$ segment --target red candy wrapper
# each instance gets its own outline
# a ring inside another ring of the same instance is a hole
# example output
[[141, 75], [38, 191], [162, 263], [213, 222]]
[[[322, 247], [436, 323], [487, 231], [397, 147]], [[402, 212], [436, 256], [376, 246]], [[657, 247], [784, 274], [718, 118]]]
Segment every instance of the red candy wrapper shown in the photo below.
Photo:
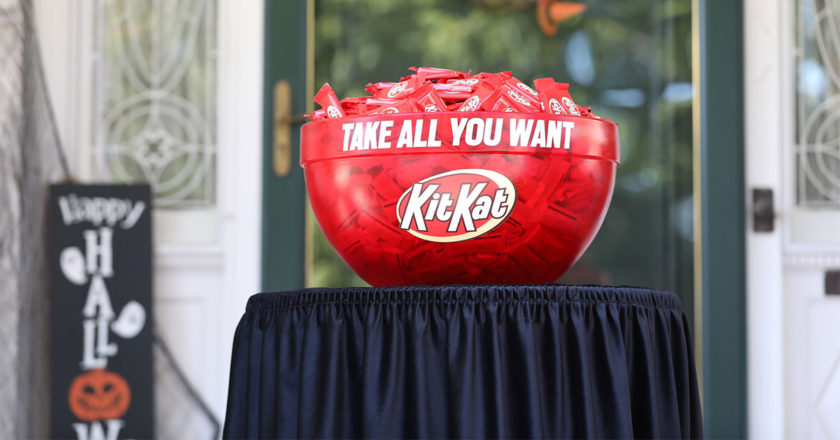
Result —
[[450, 103], [460, 103], [464, 101], [469, 98], [473, 94], [470, 92], [453, 92], [444, 91], [438, 92], [438, 96], [440, 96], [445, 102]]
[[314, 102], [319, 104], [326, 112], [328, 118], [333, 119], [347, 116], [346, 115], [342, 108], [341, 104], [331, 86], [326, 82], [315, 96]]
[[352, 97], [346, 98], [340, 101], [341, 106], [347, 116], [357, 115], [361, 114], [365, 114], [366, 110], [366, 102], [367, 98], [361, 97]]
[[[506, 94], [513, 99], [523, 105], [539, 110], [540, 108], [540, 101], [538, 93], [515, 77], [510, 77], [504, 81], [503, 86], [507, 89]], [[527, 100], [526, 104], [523, 100]]]
[[374, 95], [381, 90], [385, 89], [389, 89], [397, 83], [389, 82], [378, 82], [376, 83], [368, 83], [365, 90], [372, 95]]
[[477, 90], [456, 109], [459, 111], [474, 111], [485, 110], [485, 105], [492, 101], [491, 100], [496, 95], [496, 86], [489, 81], [480, 84]]
[[544, 110], [549, 113], [561, 115], [570, 115], [579, 116], [582, 114], [572, 99], [568, 91], [570, 85], [563, 83], [555, 83], [553, 79], [547, 78], [535, 80], [535, 84], [540, 95]]
[[499, 96], [497, 100], [490, 106], [489, 110], [495, 112], [518, 112], [517, 107], [509, 100], [504, 96]]
[[[469, 85], [462, 84], [436, 83], [431, 85], [436, 92], [470, 93], [474, 92], [475, 88]], [[457, 80], [460, 81], [466, 81], [464, 80]]]
[[366, 113], [370, 115], [384, 114], [407, 113], [417, 112], [416, 107], [408, 100], [399, 100], [392, 104], [383, 105], [372, 110]]
[[481, 72], [476, 74], [454, 70], [428, 67], [410, 67], [415, 73], [402, 78], [399, 82], [378, 82], [366, 84], [366, 91], [372, 96], [346, 98], [340, 102], [329, 84], [325, 84], [315, 97], [315, 101], [323, 108], [307, 116], [315, 120], [320, 119], [395, 113], [447, 111], [484, 111], [530, 113], [549, 113], [594, 118], [599, 118], [589, 108], [576, 105], [569, 93], [569, 85], [555, 82], [551, 77], [534, 80], [535, 89], [515, 77], [508, 71], [496, 73]]
[[411, 95], [410, 100], [414, 102], [418, 110], [424, 112], [441, 112], [446, 111], [446, 105], [442, 98], [437, 94], [433, 85], [431, 84], [426, 84]]
[[[445, 85], [464, 86], [469, 87], [471, 92], [475, 90], [481, 80], [478, 78], [468, 78], [464, 79], [452, 79], [446, 82]], [[441, 83], [436, 84], [441, 86]]]
[[433, 80], [457, 78], [458, 79], [467, 77], [468, 73], [453, 70], [429, 67], [410, 67], [409, 70], [415, 71], [417, 75], [425, 77], [427, 79]]
[[423, 85], [424, 81], [422, 77], [413, 77], [400, 82], [387, 89], [382, 89], [377, 91], [374, 96], [378, 98], [391, 99], [398, 99], [405, 98], [418, 89]]

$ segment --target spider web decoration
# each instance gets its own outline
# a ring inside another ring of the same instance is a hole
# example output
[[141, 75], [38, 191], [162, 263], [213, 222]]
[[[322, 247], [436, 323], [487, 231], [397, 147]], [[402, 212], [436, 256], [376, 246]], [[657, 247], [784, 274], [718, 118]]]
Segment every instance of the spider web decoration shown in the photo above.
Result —
[[48, 415], [44, 410], [48, 405], [48, 330], [45, 243], [45, 230], [48, 183], [61, 177], [61, 162], [56, 147], [58, 141], [41, 70], [40, 59], [32, 25], [32, 0], [0, 0], [0, 119], [0, 346], [4, 348], [0, 361], [0, 438], [42, 438], [48, 435]]

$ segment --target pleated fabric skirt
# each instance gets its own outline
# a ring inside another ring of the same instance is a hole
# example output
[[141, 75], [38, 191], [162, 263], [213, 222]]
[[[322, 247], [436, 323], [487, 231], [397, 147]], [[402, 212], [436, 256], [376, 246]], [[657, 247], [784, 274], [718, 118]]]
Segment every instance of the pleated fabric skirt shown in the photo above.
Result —
[[689, 325], [675, 294], [636, 288], [544, 285], [538, 286], [470, 286], [316, 289], [253, 295], [235, 334], [224, 437], [229, 438], [536, 438], [702, 438], [702, 418]]

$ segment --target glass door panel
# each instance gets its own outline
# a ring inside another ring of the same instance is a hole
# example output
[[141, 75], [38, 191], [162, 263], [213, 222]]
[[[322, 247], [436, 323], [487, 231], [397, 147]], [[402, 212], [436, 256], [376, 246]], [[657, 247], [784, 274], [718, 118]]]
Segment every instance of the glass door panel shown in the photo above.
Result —
[[[693, 261], [691, 26], [691, 0], [587, 1], [585, 13], [559, 23], [555, 35], [547, 36], [538, 25], [537, 2], [525, 0], [429, 0], [406, 2], [374, 0], [317, 0], [315, 4], [315, 85], [329, 81], [340, 97], [364, 95], [367, 82], [399, 80], [409, 66], [429, 66], [491, 72], [510, 70], [523, 81], [547, 76], [570, 84], [575, 101], [620, 124], [622, 158], [611, 208], [596, 239], [581, 259], [559, 282], [565, 283], [624, 284], [666, 289], [678, 292], [688, 313], [692, 317]], [[314, 263], [309, 279], [312, 286], [364, 285], [331, 249], [316, 225], [313, 229]]]

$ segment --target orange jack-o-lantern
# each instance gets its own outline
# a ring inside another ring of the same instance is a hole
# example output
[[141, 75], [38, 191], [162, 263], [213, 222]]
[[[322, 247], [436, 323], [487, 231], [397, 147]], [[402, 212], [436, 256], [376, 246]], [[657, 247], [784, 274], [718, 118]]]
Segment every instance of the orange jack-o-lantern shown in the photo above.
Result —
[[85, 372], [77, 376], [70, 385], [68, 396], [69, 407], [75, 416], [84, 421], [115, 419], [121, 417], [126, 411], [130, 405], [131, 395], [130, 387], [123, 377], [116, 373], [101, 369], [96, 369]]

